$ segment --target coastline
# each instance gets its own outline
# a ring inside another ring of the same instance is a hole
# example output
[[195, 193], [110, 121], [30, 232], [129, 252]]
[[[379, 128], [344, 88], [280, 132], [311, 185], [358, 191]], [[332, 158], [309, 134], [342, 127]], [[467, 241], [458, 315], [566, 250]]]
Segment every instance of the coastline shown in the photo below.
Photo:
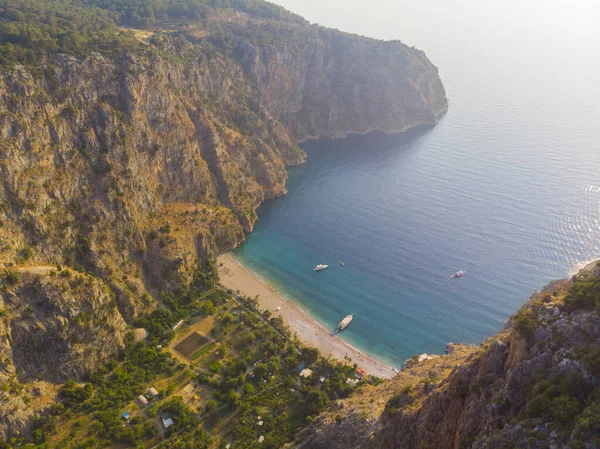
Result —
[[234, 291], [238, 291], [247, 296], [254, 297], [259, 296], [259, 306], [263, 309], [269, 310], [273, 316], [280, 316], [301, 341], [316, 348], [324, 355], [343, 361], [345, 356], [349, 356], [359, 367], [365, 370], [368, 374], [383, 378], [392, 378], [398, 373], [392, 367], [368, 355], [345, 341], [338, 335], [332, 337], [329, 330], [324, 327], [299, 306], [285, 297], [239, 262], [230, 254], [224, 254], [217, 258], [218, 267], [221, 284], [225, 287]]

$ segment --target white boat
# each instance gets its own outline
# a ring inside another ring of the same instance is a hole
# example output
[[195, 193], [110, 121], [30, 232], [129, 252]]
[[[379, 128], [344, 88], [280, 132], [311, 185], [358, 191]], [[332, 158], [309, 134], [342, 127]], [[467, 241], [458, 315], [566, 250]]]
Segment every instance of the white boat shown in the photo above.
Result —
[[466, 273], [466, 270], [462, 270], [453, 274], [449, 279], [453, 279], [460, 278], [464, 277]]
[[321, 271], [326, 269], [330, 266], [323, 264], [318, 264], [314, 269], [314, 271]]
[[338, 331], [340, 331], [344, 329], [349, 325], [353, 318], [353, 315], [351, 314], [349, 315], [347, 315], [338, 325]]
[[344, 266], [346, 264], [344, 262], [340, 260], [339, 262], [341, 266]]

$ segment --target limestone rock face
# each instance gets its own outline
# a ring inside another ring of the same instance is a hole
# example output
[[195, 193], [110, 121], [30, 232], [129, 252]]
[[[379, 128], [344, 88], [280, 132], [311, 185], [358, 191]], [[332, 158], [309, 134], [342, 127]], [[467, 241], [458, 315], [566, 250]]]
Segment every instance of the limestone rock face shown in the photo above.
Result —
[[263, 104], [276, 115], [296, 140], [318, 137], [338, 138], [353, 133], [365, 133], [376, 130], [388, 133], [397, 133], [419, 125], [433, 125], [446, 110], [448, 105], [443, 86], [439, 78], [437, 69], [422, 52], [398, 42], [383, 42], [316, 27], [300, 31], [291, 27], [283, 31], [280, 39], [268, 46], [261, 46], [252, 32], [241, 33], [247, 41], [241, 44], [240, 57], [247, 75], [256, 89]]
[[[119, 311], [113, 294], [106, 283], [96, 278], [67, 270], [58, 275], [46, 270], [25, 270], [18, 274], [18, 281], [13, 285], [3, 284], [0, 296], [0, 379], [2, 403], [0, 414], [0, 438], [4, 438], [17, 430], [26, 428], [30, 417], [45, 405], [41, 399], [34, 399], [43, 394], [44, 400], [51, 400], [55, 394], [56, 385], [70, 379], [78, 379], [107, 359], [123, 346], [127, 325]], [[34, 400], [25, 401], [27, 395]]]
[[[201, 241], [223, 242], [223, 232], [235, 234], [226, 242], [241, 243], [240, 230], [250, 233], [257, 218], [255, 209], [266, 199], [285, 194], [286, 166], [302, 163], [305, 155], [294, 142], [317, 136], [337, 137], [370, 131], [399, 132], [415, 126], [435, 124], [448, 105], [437, 70], [423, 53], [397, 42], [382, 42], [309, 26], [278, 29], [282, 37], [267, 45], [253, 24], [231, 30], [237, 46], [233, 51], [224, 49], [205, 55], [207, 43], [176, 48], [173, 41], [164, 37], [152, 53], [125, 54], [113, 59], [93, 53], [83, 59], [65, 55], [48, 62], [40, 72], [18, 66], [0, 75], [0, 129], [2, 180], [0, 187], [0, 261], [20, 264], [23, 249], [33, 248], [33, 258], [27, 262], [80, 264], [107, 278], [124, 274], [163, 289], [162, 279], [146, 279], [140, 271], [141, 262], [147, 262], [149, 222], [166, 225], [165, 211], [173, 204], [202, 205], [207, 217], [225, 207], [240, 225], [202, 229]], [[195, 52], [200, 56], [183, 62], [158, 56], [157, 52], [181, 54]], [[133, 292], [130, 300], [122, 295], [119, 299], [135, 317], [140, 311], [135, 303], [139, 296]], [[210, 246], [211, 252], [227, 250], [232, 244]], [[120, 292], [118, 279], [110, 283]]]
[[[3, 285], [0, 308], [0, 383], [12, 384], [0, 410], [0, 426], [0, 438], [25, 430], [35, 411], [18, 391], [41, 381], [56, 386], [68, 379], [76, 380], [122, 347], [125, 327], [153, 309], [162, 295], [185, 290], [198, 263], [216, 254], [237, 247], [257, 221], [256, 209], [265, 200], [286, 194], [287, 167], [304, 162], [305, 154], [295, 143], [310, 137], [334, 137], [371, 131], [397, 132], [419, 125], [433, 125], [445, 111], [448, 103], [437, 70], [421, 52], [397, 42], [386, 43], [306, 25], [247, 18], [227, 30], [228, 36], [183, 37], [158, 33], [135, 50], [109, 56], [96, 53], [47, 56], [35, 67], [17, 65], [3, 69], [0, 78], [0, 270], [25, 268], [18, 286]], [[91, 274], [92, 278], [74, 273], [72, 278], [51, 277], [46, 267], [60, 265]]]

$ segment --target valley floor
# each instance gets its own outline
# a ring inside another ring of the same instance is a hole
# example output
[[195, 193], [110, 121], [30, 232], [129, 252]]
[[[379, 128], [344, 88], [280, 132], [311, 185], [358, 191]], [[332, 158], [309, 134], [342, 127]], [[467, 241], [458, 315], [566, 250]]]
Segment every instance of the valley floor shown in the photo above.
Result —
[[284, 321], [303, 343], [316, 347], [322, 354], [343, 361], [346, 356], [350, 358], [369, 374], [382, 378], [393, 378], [396, 374], [393, 368], [371, 357], [344, 341], [339, 335], [334, 337], [330, 335], [331, 331], [325, 328], [297, 305], [283, 296], [272, 287], [241, 264], [231, 254], [224, 254], [217, 259], [218, 264], [220, 281], [223, 286], [235, 292], [239, 292], [250, 297], [259, 296], [259, 308], [268, 310], [275, 316], [281, 316]]

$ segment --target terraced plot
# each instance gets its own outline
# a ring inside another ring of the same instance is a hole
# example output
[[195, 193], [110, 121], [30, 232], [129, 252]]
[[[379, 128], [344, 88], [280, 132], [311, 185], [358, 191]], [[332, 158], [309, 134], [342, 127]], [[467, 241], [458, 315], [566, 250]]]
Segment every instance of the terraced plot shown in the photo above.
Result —
[[174, 347], [175, 351], [176, 351], [183, 356], [188, 359], [203, 346], [210, 342], [210, 339], [196, 332], [193, 332]]

